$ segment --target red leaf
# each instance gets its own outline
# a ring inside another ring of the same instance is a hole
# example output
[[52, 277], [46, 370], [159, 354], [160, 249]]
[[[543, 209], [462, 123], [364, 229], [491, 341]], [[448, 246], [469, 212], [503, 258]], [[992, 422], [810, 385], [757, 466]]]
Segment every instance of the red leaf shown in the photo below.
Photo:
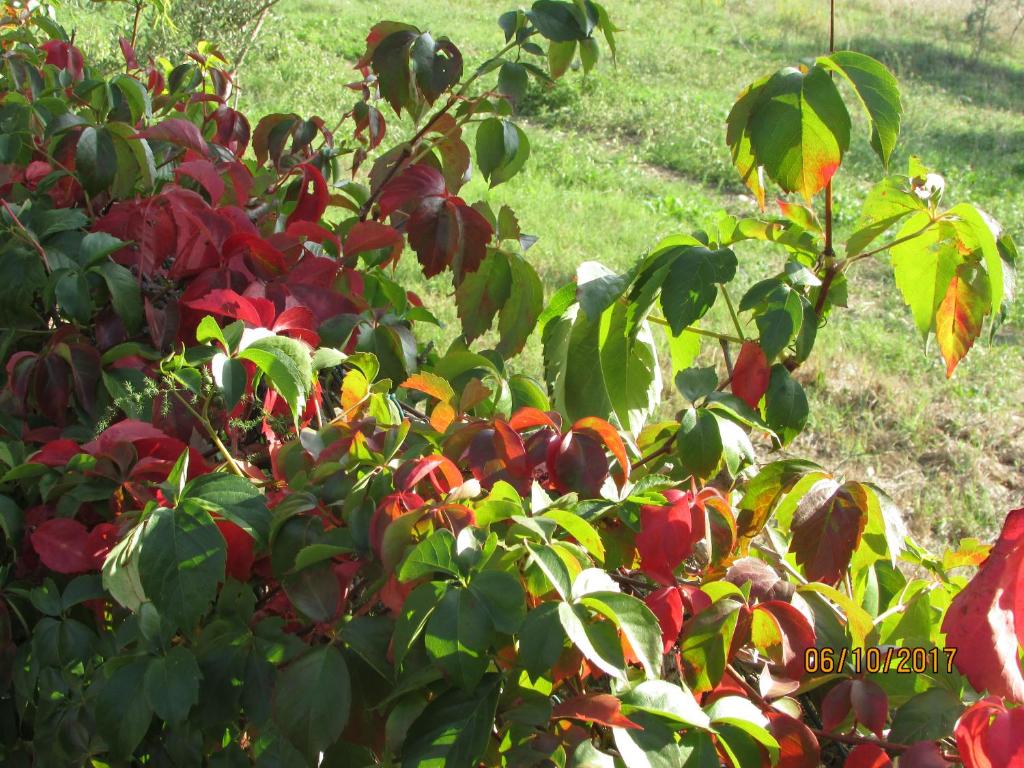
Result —
[[1024, 765], [1024, 714], [1024, 708], [1007, 709], [998, 697], [990, 696], [975, 703], [961, 717], [954, 730], [960, 757], [966, 768], [1019, 768]]
[[950, 762], [944, 758], [936, 743], [929, 741], [920, 741], [913, 744], [905, 751], [900, 754], [899, 761], [899, 768], [950, 768]]
[[315, 222], [321, 218], [329, 201], [329, 195], [326, 182], [321, 173], [316, 167], [307, 162], [297, 167], [302, 176], [296, 207], [289, 217], [288, 222], [305, 221]]
[[71, 74], [74, 80], [83, 80], [84, 64], [82, 55], [79, 49], [70, 43], [62, 40], [49, 40], [41, 45], [40, 49], [46, 53], [45, 63], [50, 64]]
[[92, 565], [91, 570], [101, 570], [107, 555], [119, 541], [120, 527], [112, 523], [99, 523], [88, 534], [86, 554], [90, 557]]
[[216, 289], [197, 299], [183, 302], [184, 306], [204, 312], [243, 321], [255, 327], [263, 327], [263, 318], [254, 303], [249, 299], [230, 289]]
[[631, 465], [627, 457], [625, 446], [618, 433], [608, 422], [596, 417], [586, 417], [577, 421], [571, 429], [575, 432], [589, 435], [603, 444], [614, 457], [620, 466], [612, 474], [620, 490], [628, 479]]
[[657, 618], [661, 629], [663, 644], [663, 650], [666, 654], [677, 640], [683, 625], [683, 604], [678, 588], [674, 586], [667, 586], [652, 592], [645, 598], [645, 602]]
[[1024, 703], [1024, 679], [1018, 659], [1019, 647], [1024, 637], [1024, 508], [1009, 512], [1000, 535], [988, 557], [968, 584], [952, 601], [943, 620], [942, 630], [946, 635], [946, 646], [958, 649], [953, 662], [975, 689]]
[[191, 160], [181, 163], [174, 171], [177, 180], [180, 185], [181, 176], [186, 176], [198, 182], [209, 195], [212, 204], [216, 205], [224, 195], [225, 186], [224, 182], [211, 162], [203, 159]]
[[380, 216], [386, 216], [414, 201], [421, 201], [425, 198], [446, 196], [447, 192], [443, 176], [433, 167], [421, 163], [408, 168], [385, 185], [379, 198]]
[[179, 118], [170, 118], [157, 124], [147, 127], [133, 137], [167, 142], [175, 145], [194, 150], [204, 156], [208, 156], [209, 150], [205, 140], [197, 126], [187, 120]]
[[768, 731], [775, 737], [780, 749], [779, 759], [773, 768], [818, 768], [820, 761], [820, 746], [815, 736], [803, 722], [791, 716], [773, 709], [764, 712], [769, 719]]
[[391, 248], [391, 255], [379, 265], [383, 266], [397, 259], [404, 245], [404, 239], [400, 232], [389, 226], [378, 222], [370, 221], [356, 223], [346, 236], [343, 247], [343, 252], [346, 257], [353, 257], [361, 253], [386, 248]]
[[227, 552], [226, 561], [226, 574], [237, 581], [245, 582], [249, 580], [254, 559], [253, 540], [251, 536], [234, 522], [219, 518], [215, 522], [226, 543]]
[[408, 220], [408, 237], [410, 245], [416, 253], [426, 278], [437, 275], [447, 267], [451, 267], [456, 283], [460, 282], [465, 274], [475, 272], [486, 255], [486, 247], [492, 236], [493, 230], [489, 222], [478, 212], [456, 197], [429, 197], [420, 205]]
[[947, 378], [951, 377], [957, 365], [966, 355], [973, 343], [981, 334], [983, 321], [991, 306], [989, 278], [979, 265], [966, 263], [959, 265], [936, 312], [936, 339], [941, 353], [947, 364]]
[[781, 660], [788, 677], [794, 680], [799, 680], [805, 672], [804, 662], [807, 649], [815, 646], [815, 632], [808, 620], [799, 610], [790, 603], [779, 600], [772, 600], [756, 605], [753, 609], [755, 613], [759, 612], [769, 614], [776, 624], [781, 642]]
[[799, 503], [793, 517], [790, 551], [794, 553], [797, 562], [802, 565], [809, 580], [835, 584], [841, 579], [860, 540], [867, 518], [866, 490], [859, 483], [848, 483], [841, 486], [831, 480], [822, 480], [812, 486]]
[[217, 128], [212, 142], [226, 148], [239, 158], [245, 153], [251, 134], [250, 124], [242, 113], [225, 106], [220, 106], [213, 115]]
[[83, 524], [70, 518], [54, 518], [45, 521], [34, 530], [30, 537], [32, 546], [45, 566], [51, 570], [63, 574], [73, 574], [87, 572], [95, 569], [93, 557], [90, 552], [89, 533]]
[[888, 712], [888, 699], [886, 693], [878, 684], [866, 679], [853, 680], [850, 690], [850, 701], [857, 720], [881, 739]]
[[756, 409], [760, 400], [767, 390], [770, 378], [770, 368], [766, 356], [758, 343], [753, 341], [746, 341], [742, 346], [733, 369], [733, 374], [731, 380], [731, 387], [733, 394], [740, 398], [752, 408]]
[[892, 763], [889, 757], [885, 751], [879, 747], [871, 744], [859, 744], [848, 755], [844, 764], [844, 768], [891, 768]]
[[843, 722], [851, 710], [850, 691], [853, 684], [853, 680], [843, 680], [831, 689], [824, 698], [821, 707], [822, 725], [825, 731], [835, 731]]
[[592, 694], [565, 700], [554, 708], [552, 714], [552, 720], [571, 719], [586, 721], [605, 726], [632, 729], [642, 729], [642, 727], [621, 714], [621, 701], [609, 694]]
[[591, 436], [571, 431], [560, 438], [553, 439], [548, 443], [546, 461], [550, 481], [556, 491], [563, 494], [575, 491], [589, 498], [599, 498], [602, 487], [608, 476], [608, 462], [603, 448], [600, 443]]
[[705, 536], [704, 515], [696, 515], [691, 496], [682, 492], [670, 490], [664, 493], [668, 502], [666, 506], [645, 505], [641, 507], [641, 530], [636, 539], [636, 546], [641, 558], [640, 570], [661, 585], [675, 585], [674, 570], [692, 553], [695, 542]]
[[129, 70], [136, 69], [140, 69], [134, 49], [128, 39], [122, 36], [119, 39], [119, 45], [124, 58], [126, 65]]

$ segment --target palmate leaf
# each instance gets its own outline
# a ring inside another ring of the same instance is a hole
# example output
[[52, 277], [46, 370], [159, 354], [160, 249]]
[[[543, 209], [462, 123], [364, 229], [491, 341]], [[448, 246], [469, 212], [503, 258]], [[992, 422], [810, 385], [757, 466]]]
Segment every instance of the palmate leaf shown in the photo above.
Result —
[[542, 317], [545, 375], [552, 394], [553, 405], [572, 422], [591, 415], [607, 420], [614, 415], [620, 426], [637, 435], [653, 411], [661, 392], [661, 376], [652, 334], [644, 317], [634, 318], [633, 332], [630, 333], [630, 308], [617, 301], [629, 282], [598, 264], [590, 262], [579, 267], [576, 286], [568, 286], [554, 296]]
[[206, 611], [216, 595], [217, 585], [224, 580], [226, 553], [225, 540], [208, 512], [190, 503], [174, 509], [157, 508], [146, 520], [139, 544], [138, 571], [141, 587], [162, 616], [187, 631], [192, 629]]
[[305, 406], [306, 398], [312, 388], [313, 376], [311, 357], [311, 349], [303, 342], [285, 336], [269, 336], [256, 340], [239, 353], [238, 357], [254, 362], [266, 378], [270, 385], [282, 396], [292, 412], [293, 418], [296, 422]]
[[[799, 192], [808, 201], [828, 183], [840, 164], [849, 144], [850, 118], [835, 85], [824, 68], [817, 65], [806, 71], [794, 68], [782, 69], [761, 85], [745, 95], [744, 107], [735, 115], [736, 128], [730, 132], [735, 159], [739, 147], [739, 160], [743, 161], [740, 170], [749, 175], [754, 165], [763, 166], [766, 174], [787, 192]], [[743, 137], [749, 132], [749, 152], [744, 151]], [[749, 127], [738, 127], [745, 111]]]
[[896, 284], [911, 310], [917, 328], [924, 339], [934, 327], [935, 314], [963, 258], [956, 246], [956, 229], [950, 221], [940, 221], [930, 225], [931, 215], [923, 211], [908, 218], [896, 235], [896, 239], [910, 238], [893, 246], [890, 250]]
[[822, 480], [810, 489], [799, 503], [792, 519], [792, 538], [790, 548], [798, 564], [802, 565], [808, 580], [836, 584], [841, 579], [859, 542], [867, 521], [870, 490], [861, 484], [853, 482], [840, 485], [832, 480]]
[[818, 59], [819, 64], [841, 75], [852, 87], [868, 116], [871, 128], [871, 145], [881, 159], [883, 166], [887, 167], [898, 137], [903, 111], [897, 80], [884, 65], [867, 55], [852, 51], [839, 51]]

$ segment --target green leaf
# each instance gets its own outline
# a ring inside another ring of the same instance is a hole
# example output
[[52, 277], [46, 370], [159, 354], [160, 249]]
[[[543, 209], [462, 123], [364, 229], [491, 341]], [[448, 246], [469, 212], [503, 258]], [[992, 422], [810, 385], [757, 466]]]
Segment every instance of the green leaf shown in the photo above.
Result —
[[491, 624], [496, 631], [506, 634], [517, 633], [526, 615], [526, 596], [520, 580], [510, 572], [495, 570], [484, 570], [474, 575], [469, 583], [469, 588], [491, 620]]
[[730, 149], [734, 166], [739, 173], [745, 185], [750, 189], [762, 210], [765, 208], [765, 193], [762, 169], [762, 161], [755, 157], [751, 139], [751, 116], [768, 94], [767, 84], [771, 78], [765, 76], [747, 86], [732, 107], [727, 118], [726, 142]]
[[682, 753], [676, 741], [674, 731], [653, 715], [642, 712], [634, 712], [631, 717], [642, 729], [634, 729], [612, 728], [612, 734], [615, 745], [625, 764], [631, 768], [684, 768]]
[[447, 583], [434, 581], [418, 585], [406, 598], [396, 620], [392, 643], [395, 666], [400, 667], [402, 662], [425, 627], [428, 620], [436, 608], [448, 587]]
[[463, 334], [468, 342], [475, 340], [490, 328], [496, 314], [508, 301], [512, 288], [512, 276], [508, 257], [504, 252], [492, 250], [481, 263], [479, 268], [474, 272], [467, 274], [455, 291], [455, 299], [457, 312], [462, 324]]
[[[692, 366], [701, 351], [701, 335], [689, 332], [684, 332], [677, 335], [667, 334], [670, 354], [672, 373], [677, 377]], [[678, 388], [678, 377], [676, 383]]]
[[514, 103], [521, 101], [525, 95], [529, 84], [529, 77], [527, 69], [520, 63], [506, 60], [501, 66], [498, 77], [497, 86], [499, 92]]
[[162, 616], [187, 631], [193, 628], [215, 598], [218, 584], [224, 580], [226, 549], [225, 542], [209, 513], [190, 504], [175, 509], [157, 508], [147, 519], [141, 538], [138, 556], [138, 570], [142, 588]]
[[601, 316], [599, 341], [601, 370], [608, 399], [620, 424], [635, 436], [639, 435], [659, 404], [662, 387], [661, 373], [653, 337], [647, 321], [641, 324], [634, 338], [630, 338], [627, 331], [628, 307], [616, 302]]
[[97, 731], [107, 743], [113, 756], [129, 758], [145, 736], [152, 720], [153, 712], [147, 703], [145, 693], [145, 680], [149, 659], [135, 659], [125, 663], [123, 658], [117, 658], [105, 664], [105, 669], [113, 668], [108, 677], [101, 682], [95, 683], [89, 692], [95, 695], [94, 715]]
[[143, 320], [143, 304], [138, 280], [131, 273], [125, 266], [111, 262], [105, 262], [96, 269], [104, 279], [111, 297], [111, 304], [130, 334], [137, 333], [142, 326]]
[[283, 336], [270, 336], [255, 341], [243, 350], [237, 357], [253, 361], [263, 373], [271, 385], [287, 402], [296, 422], [305, 406], [306, 397], [311, 389], [313, 376], [310, 348], [303, 342]]
[[926, 210], [926, 204], [910, 189], [907, 177], [894, 176], [882, 180], [871, 189], [864, 201], [854, 234], [850, 236], [846, 244], [847, 255], [852, 256], [860, 253], [879, 236], [892, 226], [913, 213]]
[[[718, 375], [715, 367], [696, 367], [680, 371], [675, 378], [675, 384], [680, 393], [689, 401], [694, 402], [709, 395], [715, 391], [718, 385]], [[695, 334], [683, 334], [695, 337]]]
[[765, 395], [764, 410], [765, 422], [779, 437], [783, 445], [790, 443], [805, 427], [809, 413], [808, 401], [802, 386], [792, 377], [783, 364], [777, 364], [772, 367], [768, 388]]
[[911, 744], [920, 741], [930, 741], [946, 737], [952, 731], [964, 708], [958, 697], [946, 689], [940, 688], [932, 688], [911, 698], [897, 709], [893, 717], [889, 738], [900, 743]]
[[522, 169], [530, 154], [530, 145], [525, 132], [514, 123], [508, 120], [497, 118], [488, 118], [478, 126], [476, 137], [476, 149], [477, 163], [484, 177], [493, 187], [511, 178]]
[[308, 758], [312, 758], [332, 744], [340, 737], [348, 721], [352, 695], [349, 671], [343, 656], [335, 647], [327, 645], [312, 649], [283, 669], [278, 678], [274, 694], [274, 717], [279, 730]]
[[400, 581], [405, 582], [425, 576], [431, 576], [440, 571], [458, 577], [459, 571], [455, 556], [456, 550], [455, 536], [447, 529], [442, 528], [435, 531], [413, 548], [399, 567], [397, 574]]
[[527, 15], [539, 33], [547, 39], [556, 42], [563, 42], [579, 40], [586, 37], [587, 33], [581, 28], [577, 12], [572, 3], [561, 0], [537, 0]]
[[548, 50], [548, 60], [550, 76], [554, 80], [559, 78], [565, 74], [572, 64], [575, 54], [577, 43], [573, 40], [562, 42], [550, 42]]
[[554, 520], [557, 524], [574, 538], [599, 562], [603, 562], [605, 552], [603, 543], [596, 529], [583, 518], [574, 512], [558, 509], [544, 511], [543, 517]]
[[592, 622], [582, 607], [560, 602], [557, 607], [558, 615], [562, 628], [569, 639], [591, 663], [613, 677], [625, 680], [625, 663], [617, 635], [609, 622]]
[[670, 720], [679, 727], [692, 727], [710, 729], [710, 720], [689, 690], [674, 683], [663, 680], [645, 680], [621, 696], [623, 714], [630, 715], [635, 711], [643, 711]]
[[893, 75], [883, 64], [864, 54], [851, 51], [839, 51], [818, 59], [818, 63], [844, 77], [851, 86], [868, 115], [871, 127], [871, 146], [879, 156], [884, 167], [888, 167], [889, 160], [898, 138], [903, 111], [897, 81]]
[[703, 479], [712, 477], [718, 470], [723, 458], [723, 444], [718, 421], [713, 413], [705, 409], [697, 409], [690, 407], [684, 412], [676, 438], [676, 457], [683, 472]]
[[117, 159], [113, 141], [107, 129], [88, 126], [80, 134], [75, 153], [75, 169], [84, 189], [92, 195], [108, 188], [113, 181], [117, 172]]
[[657, 619], [648, 607], [640, 600], [632, 596], [617, 592], [595, 592], [580, 598], [579, 603], [599, 613], [614, 623], [628, 640], [631, 647], [650, 678], [655, 678], [660, 675], [662, 667], [662, 643], [660, 626]]
[[89, 286], [85, 273], [75, 270], [66, 269], [54, 273], [53, 278], [57, 278], [54, 285], [54, 292], [58, 305], [67, 316], [83, 325], [90, 321], [94, 308]]
[[541, 280], [533, 266], [518, 254], [506, 254], [511, 282], [509, 296], [502, 306], [499, 319], [499, 341], [496, 347], [497, 354], [506, 360], [522, 350], [535, 327], [542, 310], [544, 292]]
[[897, 234], [897, 239], [911, 238], [893, 246], [890, 251], [896, 284], [911, 310], [917, 327], [924, 339], [934, 327], [935, 314], [945, 295], [958, 266], [963, 260], [956, 246], [956, 233], [954, 225], [946, 220], [932, 223], [929, 212], [922, 211], [908, 218]]
[[718, 292], [717, 283], [727, 283], [735, 277], [737, 262], [735, 254], [730, 249], [711, 250], [705, 247], [684, 247], [679, 249], [662, 286], [660, 304], [674, 336], [678, 334], [704, 316], [714, 303]]
[[992, 313], [998, 313], [1004, 298], [1004, 264], [998, 248], [999, 225], [981, 210], [967, 203], [961, 203], [950, 209], [946, 214], [958, 217], [955, 226], [959, 239], [975, 256], [979, 255], [984, 263], [990, 287], [990, 309]]
[[490, 617], [470, 591], [462, 588], [453, 588], [446, 591], [427, 622], [424, 640], [428, 655], [446, 673], [446, 677], [462, 688], [471, 689], [480, 681], [490, 661], [487, 651], [493, 637]]
[[768, 175], [786, 192], [800, 192], [808, 202], [828, 183], [840, 164], [849, 144], [850, 117], [832, 80], [824, 67], [816, 65], [806, 72], [793, 68], [781, 69], [766, 83], [764, 95], [750, 114], [750, 137], [752, 154]]
[[475, 768], [484, 755], [493, 726], [500, 692], [501, 675], [492, 674], [485, 676], [473, 691], [455, 689], [443, 694], [431, 702], [410, 727], [401, 750], [401, 768]]
[[695, 693], [708, 691], [714, 688], [722, 678], [739, 616], [740, 603], [732, 598], [722, 598], [686, 622], [681, 635], [679, 644], [685, 680]]
[[175, 646], [164, 656], [153, 659], [146, 670], [144, 683], [146, 702], [159, 718], [170, 723], [180, 723], [186, 719], [191, 708], [198, 703], [200, 677], [201, 673], [193, 653], [183, 646]]
[[179, 498], [179, 504], [187, 502], [232, 521], [252, 536], [260, 547], [266, 547], [269, 537], [271, 514], [268, 510], [265, 497], [251, 480], [223, 472], [197, 476], [185, 485]]
[[548, 581], [563, 600], [569, 597], [571, 590], [571, 578], [566, 566], [554, 550], [550, 547], [545, 545], [534, 549], [528, 544], [524, 544], [529, 554], [530, 559], [540, 570]]
[[544, 602], [528, 612], [519, 633], [519, 662], [531, 677], [536, 678], [549, 672], [557, 661], [563, 649], [566, 635], [563, 630], [559, 614], [559, 602]]
[[84, 236], [79, 246], [79, 262], [86, 266], [92, 266], [101, 261], [107, 256], [123, 248], [127, 243], [104, 232], [91, 232]]

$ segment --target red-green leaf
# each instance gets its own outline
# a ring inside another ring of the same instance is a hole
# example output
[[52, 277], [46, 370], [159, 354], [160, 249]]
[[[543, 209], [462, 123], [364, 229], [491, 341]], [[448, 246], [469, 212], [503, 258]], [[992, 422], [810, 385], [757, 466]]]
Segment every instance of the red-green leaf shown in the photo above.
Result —
[[792, 538], [790, 550], [803, 567], [809, 580], [835, 584], [841, 580], [849, 564], [853, 552], [858, 545], [867, 520], [867, 493], [860, 484], [850, 483], [840, 486], [832, 480], [822, 480], [810, 489], [798, 505], [792, 521]]
[[978, 264], [965, 263], [958, 267], [937, 310], [935, 320], [936, 340], [947, 365], [947, 377], [951, 377], [958, 363], [964, 358], [974, 342], [981, 334], [984, 317], [990, 311], [989, 277]]
[[590, 694], [569, 699], [557, 705], [552, 712], [552, 720], [569, 719], [585, 721], [609, 727], [638, 729], [642, 727], [621, 713], [621, 701], [610, 694]]

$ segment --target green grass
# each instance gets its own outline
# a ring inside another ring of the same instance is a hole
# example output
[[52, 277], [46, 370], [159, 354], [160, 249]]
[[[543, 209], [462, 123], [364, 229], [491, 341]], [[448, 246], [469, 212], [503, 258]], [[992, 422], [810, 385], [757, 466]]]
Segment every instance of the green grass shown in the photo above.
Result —
[[[542, 238], [529, 254], [550, 291], [569, 278], [582, 260], [598, 260], [613, 268], [626, 268], [662, 236], [709, 223], [718, 209], [749, 215], [755, 208], [731, 167], [724, 143], [724, 118], [738, 92], [755, 77], [822, 52], [826, 45], [827, 3], [804, 0], [717, 2], [710, 0], [606, 1], [620, 28], [618, 64], [605, 60], [592, 76], [571, 75], [549, 90], [534, 89], [523, 108], [533, 150], [526, 172], [493, 191], [474, 180], [463, 196], [513, 206], [524, 228]], [[925, 351], [883, 263], [854, 268], [851, 278], [852, 309], [835, 314], [801, 376], [812, 399], [812, 426], [791, 450], [813, 456], [851, 476], [878, 481], [908, 512], [912, 528], [932, 539], [988, 534], [1024, 495], [1024, 347], [1024, 302], [1016, 301], [1009, 324], [991, 345], [978, 345], [948, 383], [934, 349]], [[901, 80], [906, 117], [895, 167], [914, 153], [947, 177], [947, 198], [976, 202], [1024, 240], [1024, 55], [997, 44], [974, 62], [958, 26], [966, 10], [954, 2], [911, 7], [893, 0], [838, 4], [837, 47], [860, 50], [884, 60]], [[357, 77], [350, 65], [362, 50], [366, 30], [380, 18], [401, 19], [452, 37], [472, 67], [503, 41], [494, 19], [511, 3], [441, 0], [283, 0], [245, 64], [240, 105], [251, 115], [280, 111], [322, 115], [330, 125], [351, 106], [354, 95], [343, 86]], [[855, 141], [835, 185], [840, 234], [855, 221], [859, 200], [882, 172], [867, 143], [866, 125], [855, 115]], [[448, 329], [437, 334], [439, 341], [451, 337], [455, 311], [444, 287], [419, 280], [411, 258], [400, 269], [435, 308]], [[82, 44], [109, 56], [111, 16], [77, 12]], [[742, 278], [746, 283], [779, 268], [779, 255], [752, 247], [740, 250]], [[524, 371], [539, 372], [539, 348], [533, 343], [517, 363]]]

